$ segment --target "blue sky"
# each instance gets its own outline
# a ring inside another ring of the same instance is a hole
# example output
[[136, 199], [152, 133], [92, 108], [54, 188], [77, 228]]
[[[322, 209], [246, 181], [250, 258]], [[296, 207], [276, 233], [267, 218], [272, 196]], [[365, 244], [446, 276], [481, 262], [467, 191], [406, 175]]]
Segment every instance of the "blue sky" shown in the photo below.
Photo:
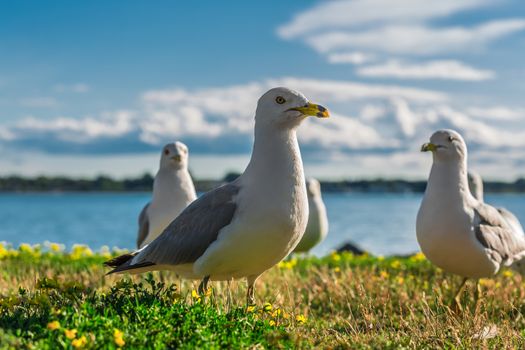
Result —
[[470, 166], [489, 178], [511, 179], [525, 175], [525, 100], [525, 5], [519, 0], [490, 1], [486, 0], [442, 1], [401, 0], [297, 1], [209, 1], [187, 2], [163, 1], [100, 1], [80, 2], [0, 1], [0, 174], [38, 174], [88, 176], [102, 173], [121, 177], [156, 171], [160, 146], [169, 141], [181, 140], [190, 146], [192, 171], [199, 177], [220, 176], [230, 170], [242, 171], [247, 162], [252, 140], [253, 116], [256, 100], [268, 87], [286, 84], [331, 109], [334, 117], [326, 121], [308, 120], [299, 133], [307, 173], [322, 178], [396, 176], [423, 178], [428, 172], [430, 158], [416, 151], [436, 128], [451, 127], [463, 133], [470, 147]]

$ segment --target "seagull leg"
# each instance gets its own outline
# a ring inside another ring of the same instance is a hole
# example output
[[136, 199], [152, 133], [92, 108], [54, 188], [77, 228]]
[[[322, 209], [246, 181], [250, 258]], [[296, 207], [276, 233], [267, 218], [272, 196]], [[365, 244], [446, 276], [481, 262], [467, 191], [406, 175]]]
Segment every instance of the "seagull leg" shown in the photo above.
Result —
[[209, 274], [208, 276], [205, 276], [199, 285], [198, 290], [198, 292], [201, 296], [205, 294], [208, 288], [208, 282], [210, 278]]
[[259, 276], [248, 276], [247, 279], [248, 284], [247, 293], [247, 304], [250, 305], [254, 305], [255, 303], [255, 292], [254, 285]]
[[479, 303], [482, 296], [482, 292], [480, 283], [478, 278], [476, 281], [476, 287], [475, 302], [475, 306], [476, 314], [479, 307]]
[[454, 310], [459, 311], [463, 311], [463, 309], [461, 305], [461, 300], [460, 298], [463, 291], [466, 285], [468, 278], [464, 278], [457, 292], [454, 297], [453, 302], [453, 304]]

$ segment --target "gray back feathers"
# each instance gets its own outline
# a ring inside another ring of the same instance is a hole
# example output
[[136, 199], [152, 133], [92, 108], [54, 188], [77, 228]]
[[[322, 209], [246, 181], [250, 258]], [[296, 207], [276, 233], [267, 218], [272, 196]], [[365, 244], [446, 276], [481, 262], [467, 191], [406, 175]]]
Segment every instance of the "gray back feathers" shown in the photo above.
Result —
[[149, 203], [144, 206], [144, 207], [140, 213], [138, 221], [139, 227], [137, 239], [137, 248], [139, 248], [147, 237], [149, 230], [149, 219], [147, 214], [147, 210], [149, 207], [150, 203]]
[[525, 253], [525, 241], [521, 234], [515, 231], [512, 227], [496, 208], [481, 202], [475, 209], [474, 226], [476, 237], [483, 246], [488, 249], [492, 258], [499, 263], [507, 266], [511, 264], [517, 259], [522, 258], [518, 256]]
[[132, 265], [139, 264], [143, 262], [150, 262], [160, 265], [177, 265], [195, 262], [217, 238], [220, 230], [232, 221], [236, 208], [235, 197], [241, 188], [237, 185], [230, 183], [208, 192], [188, 206], [163, 232], [160, 236], [143, 249], [135, 258]]

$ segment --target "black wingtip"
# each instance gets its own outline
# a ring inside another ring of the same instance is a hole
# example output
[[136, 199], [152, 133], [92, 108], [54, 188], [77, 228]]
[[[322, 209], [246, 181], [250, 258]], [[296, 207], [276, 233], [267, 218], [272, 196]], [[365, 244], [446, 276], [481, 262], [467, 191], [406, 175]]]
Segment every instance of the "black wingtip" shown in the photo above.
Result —
[[132, 259], [135, 255], [136, 254], [130, 253], [126, 254], [124, 254], [116, 257], [103, 263], [105, 266], [110, 267], [116, 268], [126, 263]]

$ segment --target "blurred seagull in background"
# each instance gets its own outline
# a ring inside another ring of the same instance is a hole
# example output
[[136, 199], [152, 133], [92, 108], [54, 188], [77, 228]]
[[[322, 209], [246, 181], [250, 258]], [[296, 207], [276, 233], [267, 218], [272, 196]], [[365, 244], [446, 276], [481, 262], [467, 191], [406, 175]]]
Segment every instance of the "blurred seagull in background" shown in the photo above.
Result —
[[298, 245], [296, 247], [294, 251], [295, 253], [307, 252], [319, 243], [324, 240], [328, 232], [328, 227], [329, 227], [326, 209], [321, 194], [321, 186], [318, 180], [309, 177], [306, 182], [306, 186], [308, 198], [309, 212], [309, 217], [307, 226], [304, 234]]
[[[482, 177], [477, 173], [470, 171], [469, 170], [468, 175], [469, 187], [472, 194], [479, 202], [484, 202], [484, 189]], [[523, 228], [518, 219], [513, 213], [506, 209], [498, 206], [497, 210], [507, 221], [513, 228], [517, 232], [521, 232], [525, 235]]]
[[137, 241], [137, 247], [140, 248], [148, 244], [158, 237], [171, 222], [192, 202], [197, 198], [193, 182], [188, 170], [188, 149], [186, 145], [179, 141], [165, 145], [162, 150], [159, 169], [155, 177], [153, 185], [153, 194], [151, 202], [144, 207], [139, 216], [139, 227]]
[[301, 93], [282, 87], [269, 90], [259, 99], [255, 115], [255, 139], [251, 159], [244, 173], [237, 179], [205, 194], [188, 206], [164, 231], [158, 238], [138, 251], [120, 256], [105, 263], [114, 269], [108, 273], [138, 273], [148, 271], [166, 269], [174, 271], [184, 278], [202, 280], [198, 292], [205, 293], [209, 280], [228, 280], [240, 278], [248, 278], [247, 300], [249, 304], [254, 303], [254, 284], [260, 275], [286, 257], [296, 246], [304, 233], [308, 219], [308, 204], [302, 160], [295, 130], [307, 116], [328, 117], [329, 113], [324, 107], [311, 103]]
[[[475, 198], [469, 190], [467, 172], [467, 147], [460, 134], [452, 130], [439, 130], [432, 135], [429, 142], [422, 146], [421, 151], [431, 151], [433, 155], [433, 162], [427, 186], [417, 217], [416, 229], [418, 242], [425, 256], [433, 263], [444, 270], [465, 277], [454, 299], [457, 307], [461, 310], [460, 297], [468, 278], [478, 278], [494, 276], [504, 266], [510, 266], [521, 273], [525, 272], [524, 264], [525, 250], [525, 235], [507, 217], [495, 208]], [[477, 300], [480, 293], [478, 283]]]
[[480, 175], [477, 173], [473, 171], [469, 171], [468, 174], [468, 184], [472, 195], [479, 201], [483, 202], [484, 200], [483, 195], [484, 197], [483, 181]]

